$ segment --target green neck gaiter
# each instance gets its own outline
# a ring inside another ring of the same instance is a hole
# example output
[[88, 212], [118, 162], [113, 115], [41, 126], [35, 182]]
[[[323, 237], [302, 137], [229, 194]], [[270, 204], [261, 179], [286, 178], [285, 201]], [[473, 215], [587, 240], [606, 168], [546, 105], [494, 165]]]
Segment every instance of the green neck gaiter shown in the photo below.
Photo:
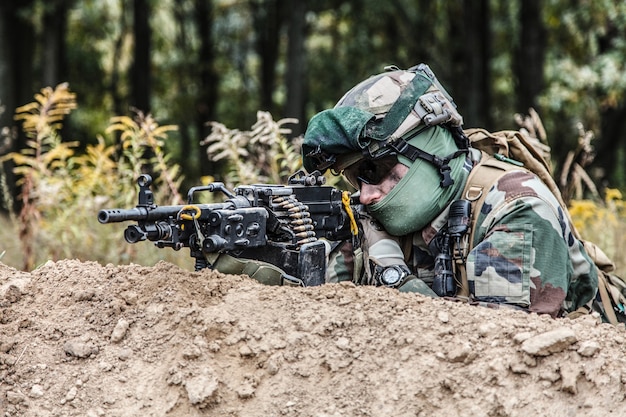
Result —
[[[440, 186], [441, 177], [436, 167], [429, 162], [419, 159], [411, 163], [407, 158], [399, 157], [400, 162], [410, 167], [409, 171], [391, 191], [380, 201], [368, 206], [368, 210], [373, 217], [378, 220], [391, 235], [402, 236], [420, 230], [445, 209], [461, 192], [467, 179], [468, 171], [462, 168], [465, 162], [465, 155], [462, 155], [449, 162], [454, 185], [444, 188]], [[457, 148], [450, 132], [444, 128], [438, 126], [428, 129], [409, 141], [408, 143], [429, 153], [443, 158], [455, 152]]]

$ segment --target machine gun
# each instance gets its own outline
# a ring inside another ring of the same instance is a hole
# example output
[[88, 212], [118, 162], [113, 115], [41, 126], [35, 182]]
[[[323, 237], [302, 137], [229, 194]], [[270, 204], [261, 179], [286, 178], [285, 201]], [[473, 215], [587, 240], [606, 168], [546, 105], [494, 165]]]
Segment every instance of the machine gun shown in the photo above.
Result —
[[[123, 234], [127, 243], [135, 243], [146, 240], [153, 241], [158, 248], [170, 247], [176, 250], [189, 246], [191, 257], [195, 258], [195, 271], [213, 267], [218, 254], [227, 254], [235, 258], [258, 261], [276, 266], [284, 272], [280, 279], [306, 286], [321, 285], [325, 281], [326, 263], [326, 245], [319, 237], [332, 241], [341, 241], [351, 237], [351, 230], [356, 230], [356, 224], [346, 195], [336, 188], [324, 185], [325, 179], [318, 170], [310, 174], [299, 171], [289, 178], [288, 185], [272, 185], [262, 184], [237, 186], [232, 193], [221, 183], [217, 182], [204, 186], [192, 187], [188, 192], [186, 205], [156, 206], [151, 188], [152, 178], [148, 175], [141, 175], [137, 181], [139, 190], [137, 207], [130, 209], [104, 209], [98, 212], [98, 221], [104, 224], [131, 221], [136, 223], [128, 226]], [[194, 203], [196, 195], [203, 192], [221, 192], [226, 198], [223, 203], [200, 204]]]

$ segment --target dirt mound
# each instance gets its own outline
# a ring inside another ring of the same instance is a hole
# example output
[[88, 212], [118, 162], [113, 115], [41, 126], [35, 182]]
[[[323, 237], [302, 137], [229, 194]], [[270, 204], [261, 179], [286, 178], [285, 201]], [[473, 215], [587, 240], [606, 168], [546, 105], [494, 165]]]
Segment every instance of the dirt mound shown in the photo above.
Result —
[[209, 270], [195, 274], [164, 262], [152, 267], [102, 265], [68, 260], [45, 265], [29, 274], [0, 265], [0, 416], [340, 416], [626, 416], [625, 330], [598, 323], [590, 316], [577, 320], [557, 320], [506, 310], [489, 310], [380, 288], [333, 284], [315, 288], [265, 287], [244, 276], [223, 275]]

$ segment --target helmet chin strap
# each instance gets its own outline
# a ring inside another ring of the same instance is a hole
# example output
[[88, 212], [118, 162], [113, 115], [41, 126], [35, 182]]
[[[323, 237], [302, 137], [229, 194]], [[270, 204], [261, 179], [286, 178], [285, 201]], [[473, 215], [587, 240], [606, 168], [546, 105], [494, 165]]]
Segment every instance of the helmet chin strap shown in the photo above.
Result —
[[[404, 156], [413, 162], [415, 162], [418, 158], [427, 161], [437, 168], [442, 178], [440, 186], [444, 188], [454, 184], [454, 180], [451, 176], [451, 169], [449, 165], [449, 162], [461, 155], [469, 153], [469, 149], [466, 144], [463, 149], [460, 149], [443, 158], [426, 152], [410, 144], [404, 138], [397, 138], [387, 143], [387, 146], [391, 147], [396, 152]], [[457, 138], [458, 132], [453, 132], [453, 135], [458, 146], [462, 138]], [[461, 132], [462, 137], [467, 140], [467, 137]], [[410, 141], [411, 137], [408, 138]]]

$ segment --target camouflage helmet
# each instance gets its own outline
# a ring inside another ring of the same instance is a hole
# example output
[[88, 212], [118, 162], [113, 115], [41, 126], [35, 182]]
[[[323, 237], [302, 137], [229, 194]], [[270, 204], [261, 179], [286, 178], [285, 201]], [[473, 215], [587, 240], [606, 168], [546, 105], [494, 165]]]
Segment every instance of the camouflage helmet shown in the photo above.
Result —
[[[318, 170], [323, 172], [329, 168], [337, 172], [364, 158], [376, 159], [392, 154], [402, 155], [413, 161], [420, 158], [436, 164], [442, 173], [448, 169], [447, 162], [459, 154], [438, 157], [427, 153], [407, 143], [426, 129], [438, 125], [446, 126], [454, 133], [458, 148], [467, 151], [469, 141], [461, 132], [463, 121], [452, 99], [426, 64], [421, 64], [403, 71], [395, 67], [385, 67], [386, 71], [363, 81], [348, 91], [338, 102], [334, 108], [320, 112], [310, 120], [302, 146], [303, 164], [308, 171]], [[444, 178], [444, 182], [449, 185], [449, 180]]]
[[[352, 88], [337, 102], [335, 108], [344, 107], [354, 107], [370, 112], [376, 116], [376, 120], [385, 119], [386, 129], [378, 129], [376, 133], [386, 136], [402, 137], [421, 124], [429, 126], [438, 124], [449, 123], [454, 126], [461, 126], [463, 122], [461, 115], [457, 111], [453, 99], [439, 83], [434, 74], [426, 64], [421, 64], [408, 70], [401, 70], [394, 66], [386, 67], [386, 72], [371, 77]], [[391, 111], [395, 103], [398, 108]], [[401, 111], [402, 106], [409, 111]], [[421, 76], [428, 79], [420, 80]], [[416, 90], [416, 85], [422, 88]], [[425, 87], [426, 91], [421, 93]]]

